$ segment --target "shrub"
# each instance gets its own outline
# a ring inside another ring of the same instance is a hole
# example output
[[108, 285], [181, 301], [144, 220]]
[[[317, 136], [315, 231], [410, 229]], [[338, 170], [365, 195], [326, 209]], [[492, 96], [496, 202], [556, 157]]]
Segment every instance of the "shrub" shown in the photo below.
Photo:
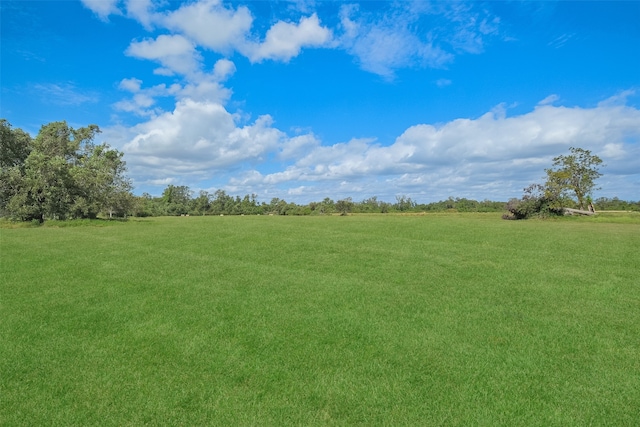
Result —
[[505, 208], [509, 213], [502, 216], [503, 219], [511, 219], [515, 220], [536, 217], [542, 217], [559, 216], [563, 215], [562, 204], [560, 199], [546, 191], [545, 187], [539, 184], [533, 184], [524, 189], [524, 194], [522, 199], [513, 198], [506, 204]]

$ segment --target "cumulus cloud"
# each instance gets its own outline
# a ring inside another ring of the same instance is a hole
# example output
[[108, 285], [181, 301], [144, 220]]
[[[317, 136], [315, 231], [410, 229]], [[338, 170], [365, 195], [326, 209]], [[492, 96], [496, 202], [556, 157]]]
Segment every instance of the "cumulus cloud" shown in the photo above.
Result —
[[302, 48], [325, 46], [331, 39], [331, 30], [321, 25], [318, 16], [314, 13], [307, 17], [302, 17], [297, 23], [277, 21], [267, 31], [263, 42], [255, 42], [251, 31], [254, 19], [249, 9], [243, 5], [236, 8], [223, 5], [219, 0], [200, 0], [202, 1], [184, 5], [174, 11], [165, 13], [161, 18], [155, 19], [159, 24], [168, 29], [183, 34], [199, 46], [222, 54], [229, 55], [236, 50], [246, 56], [253, 62], [259, 62], [268, 59], [272, 60], [287, 61], [300, 53]]
[[154, 22], [157, 18], [157, 13], [155, 13], [155, 6], [152, 0], [126, 0], [125, 3], [126, 12], [127, 16], [136, 20], [142, 24], [148, 30], [152, 29]]
[[226, 88], [216, 81], [212, 79], [203, 79], [201, 81], [184, 85], [184, 87], [177, 91], [176, 98], [180, 100], [184, 99], [188, 99], [200, 102], [224, 102], [230, 97], [231, 93], [230, 89]]
[[167, 28], [182, 33], [200, 45], [217, 52], [230, 53], [236, 48], [244, 44], [253, 22], [253, 17], [247, 7], [241, 6], [236, 9], [225, 7], [219, 0], [204, 0], [184, 5], [175, 11], [167, 13], [162, 20], [162, 24]]
[[139, 168], [154, 179], [163, 179], [167, 177], [188, 175], [207, 176], [217, 171], [236, 167], [244, 162], [259, 162], [267, 153], [276, 151], [284, 136], [282, 132], [272, 127], [272, 119], [268, 116], [260, 116], [252, 125], [236, 126], [235, 117], [220, 104], [208, 102], [198, 102], [188, 98], [176, 103], [175, 109], [157, 116], [130, 129], [128, 133], [135, 136], [122, 146], [131, 164]]
[[123, 91], [131, 93], [131, 97], [114, 103], [113, 106], [117, 111], [129, 112], [141, 116], [154, 116], [162, 111], [155, 107], [157, 98], [161, 97], [176, 96], [182, 89], [181, 85], [175, 84], [168, 87], [164, 84], [161, 84], [150, 87], [143, 87], [143, 81], [135, 78], [125, 78], [119, 83], [118, 88]]
[[301, 135], [290, 138], [282, 145], [281, 150], [279, 154], [281, 158], [285, 160], [296, 159], [313, 150], [321, 145], [321, 141], [312, 134], [304, 134], [306, 135]]
[[126, 112], [131, 112], [140, 116], [156, 116], [164, 111], [155, 107], [157, 97], [174, 97], [178, 100], [189, 100], [199, 102], [225, 103], [231, 95], [231, 90], [221, 84], [235, 72], [235, 66], [233, 62], [225, 59], [217, 60], [210, 75], [194, 69], [190, 72], [188, 81], [182, 84], [174, 83], [169, 86], [161, 84], [150, 87], [143, 87], [143, 83], [140, 79], [132, 78], [126, 78], [121, 81], [118, 87], [124, 91], [130, 92], [132, 96], [117, 102], [113, 105], [116, 110]]
[[280, 21], [274, 24], [267, 32], [264, 42], [257, 44], [249, 44], [244, 49], [251, 60], [257, 62], [267, 59], [272, 59], [281, 60], [286, 62], [298, 55], [303, 47], [317, 47], [325, 45], [331, 40], [331, 32], [328, 28], [321, 26], [318, 16], [314, 14], [309, 17], [305, 17], [301, 18], [298, 24]]
[[585, 148], [602, 157], [606, 166], [600, 183], [606, 192], [608, 185], [631, 192], [630, 186], [640, 186], [640, 109], [623, 105], [601, 105], [591, 108], [538, 105], [529, 113], [508, 117], [503, 108], [494, 109], [477, 118], [462, 118], [441, 124], [417, 124], [409, 127], [390, 144], [385, 145], [374, 139], [354, 138], [348, 142], [326, 145], [311, 133], [291, 137], [275, 127], [270, 116], [262, 116], [250, 123], [241, 126], [239, 117], [228, 112], [222, 104], [186, 99], [177, 102], [173, 111], [159, 114], [134, 127], [105, 132], [113, 142], [120, 133], [120, 146], [126, 154], [131, 174], [136, 183], [168, 182], [187, 183], [223, 176], [224, 180], [218, 180], [218, 187], [244, 194], [256, 193], [263, 197], [290, 197], [292, 201], [306, 202], [327, 197], [369, 197], [375, 195], [385, 200], [393, 200], [395, 195], [402, 194], [421, 200], [439, 200], [451, 196], [502, 200], [521, 195], [522, 189], [530, 183], [544, 181], [544, 169], [550, 166], [554, 156], [567, 153], [570, 146]]
[[410, 127], [389, 146], [383, 146], [371, 140], [353, 140], [347, 143], [316, 147], [284, 170], [264, 175], [263, 182], [272, 185], [281, 185], [287, 182], [294, 186], [311, 182], [320, 187], [332, 182], [347, 183], [353, 187], [376, 189], [373, 195], [410, 194], [445, 198], [450, 195], [469, 197], [492, 197], [498, 199], [519, 194], [528, 183], [542, 181], [545, 168], [550, 166], [552, 157], [565, 153], [571, 145], [586, 148], [601, 156], [607, 165], [606, 172], [611, 176], [636, 173], [640, 168], [640, 111], [630, 107], [567, 108], [546, 105], [537, 107], [527, 114], [511, 117], [492, 111], [476, 119], [459, 119], [440, 125], [421, 124]]
[[233, 74], [236, 70], [235, 64], [231, 61], [226, 59], [220, 59], [215, 63], [213, 71], [213, 76], [215, 80], [220, 82], [225, 80]]
[[[255, 62], [270, 60], [286, 62], [300, 54], [303, 48], [340, 48], [355, 56], [364, 70], [389, 78], [393, 77], [395, 70], [405, 67], [420, 67], [441, 68], [453, 61], [454, 52], [481, 53], [488, 38], [498, 35], [500, 20], [484, 10], [476, 11], [474, 7], [463, 3], [432, 3], [406, 2], [392, 3], [374, 13], [361, 11], [359, 6], [351, 4], [340, 6], [338, 27], [334, 29], [321, 25], [319, 15], [313, 11], [313, 3], [299, 2], [293, 9], [306, 14], [296, 22], [278, 21], [268, 28], [263, 38], [256, 30], [253, 15], [247, 6], [226, 5], [219, 0], [201, 0], [183, 4], [175, 10], [165, 8], [167, 4], [150, 0], [124, 0], [123, 5], [127, 17], [135, 19], [148, 30], [157, 29], [170, 30], [173, 34], [160, 36], [154, 41], [133, 42], [128, 51], [130, 55], [162, 62], [164, 66], [155, 71], [160, 74], [185, 74], [200, 57], [197, 49], [207, 49], [230, 57], [235, 51]], [[121, 14], [118, 0], [83, 0], [84, 5], [105, 21], [110, 14]], [[340, 32], [339, 37], [334, 37], [334, 32]]]
[[194, 44], [184, 37], [180, 35], [161, 35], [154, 39], [148, 39], [136, 42], [132, 42], [126, 51], [127, 55], [138, 58], [152, 60], [158, 62], [164, 67], [155, 71], [160, 74], [165, 75], [171, 75], [175, 73], [186, 75], [192, 74], [199, 68], [200, 56], [196, 50]]
[[125, 90], [134, 93], [140, 91], [142, 80], [134, 78], [125, 78], [120, 82], [119, 87], [121, 90]]

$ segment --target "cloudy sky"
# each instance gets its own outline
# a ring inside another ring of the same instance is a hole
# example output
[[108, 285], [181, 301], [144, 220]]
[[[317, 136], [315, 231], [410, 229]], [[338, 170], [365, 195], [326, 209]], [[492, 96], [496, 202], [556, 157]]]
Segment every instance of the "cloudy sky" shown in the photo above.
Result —
[[1, 1], [1, 117], [35, 136], [42, 124], [65, 119], [74, 128], [96, 123], [104, 131], [98, 138], [123, 151], [137, 193], [161, 194], [167, 184], [188, 185], [193, 191], [223, 189], [232, 195], [257, 194], [263, 202], [275, 197], [300, 203], [347, 196], [359, 201], [372, 196], [392, 202], [401, 194], [423, 203], [454, 197], [501, 200], [520, 195], [527, 184], [544, 181], [544, 170], [555, 155], [566, 154], [571, 146], [588, 149], [603, 158], [606, 165], [595, 196], [640, 200], [640, 2], [518, 1], [437, 1], [353, 2], [331, 1], [250, 2], [138, 0]]

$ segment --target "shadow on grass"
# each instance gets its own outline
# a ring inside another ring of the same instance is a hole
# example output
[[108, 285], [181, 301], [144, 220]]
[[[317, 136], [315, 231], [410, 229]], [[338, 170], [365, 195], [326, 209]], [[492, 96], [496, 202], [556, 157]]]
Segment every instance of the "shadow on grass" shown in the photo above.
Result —
[[17, 228], [53, 228], [76, 227], [102, 227], [115, 225], [125, 223], [130, 220], [127, 218], [114, 218], [110, 219], [106, 218], [88, 219], [53, 220], [48, 220], [41, 223], [37, 220], [29, 221], [16, 221], [3, 218], [0, 221], [0, 228], [6, 228], [10, 229]]

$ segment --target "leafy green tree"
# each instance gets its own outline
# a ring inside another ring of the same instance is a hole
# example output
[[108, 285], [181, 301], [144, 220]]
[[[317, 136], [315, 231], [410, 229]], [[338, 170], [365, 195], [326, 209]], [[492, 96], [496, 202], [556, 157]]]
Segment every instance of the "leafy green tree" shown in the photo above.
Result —
[[[77, 129], [72, 128], [64, 121], [50, 123], [42, 126], [39, 133], [29, 146], [28, 154], [21, 165], [17, 156], [5, 156], [6, 165], [15, 164], [5, 171], [3, 166], [2, 195], [1, 200], [3, 213], [24, 220], [37, 219], [42, 222], [47, 218], [64, 219], [70, 217], [95, 217], [102, 210], [109, 211], [110, 215], [117, 211], [125, 211], [131, 200], [130, 194], [131, 184], [124, 174], [126, 170], [122, 154], [105, 144], [96, 146], [93, 141], [100, 129], [94, 125]], [[3, 138], [7, 131], [7, 124], [3, 123]], [[25, 144], [26, 140], [23, 134], [17, 133]]]
[[181, 215], [189, 212], [189, 205], [191, 198], [191, 191], [188, 186], [180, 186], [168, 185], [166, 189], [163, 191], [162, 198], [165, 205], [167, 215]]
[[76, 181], [76, 186], [78, 193], [74, 203], [73, 210], [74, 216], [81, 217], [95, 218], [99, 212], [106, 211], [111, 218], [114, 214], [124, 215], [128, 207], [132, 206], [133, 201], [130, 196], [131, 184], [124, 174], [127, 166], [123, 160], [123, 153], [110, 148], [106, 143], [96, 146], [87, 144], [83, 153], [78, 156], [77, 167], [72, 168], [72, 172]]
[[[31, 151], [32, 145], [32, 140], [29, 134], [19, 129], [12, 128], [8, 121], [4, 119], [0, 119], [0, 216], [4, 216], [9, 214], [8, 205], [11, 199], [19, 193], [24, 185], [24, 169], [26, 159]], [[16, 199], [13, 204], [19, 206]]]
[[[68, 126], [66, 122], [54, 122], [42, 126], [39, 133], [33, 141], [33, 148], [26, 160], [23, 187], [12, 204], [12, 210], [22, 212], [19, 216], [28, 219], [33, 216], [43, 222], [45, 218], [65, 219], [70, 212], [78, 191], [77, 183], [74, 177], [73, 169], [77, 167], [81, 161], [80, 146], [84, 144], [91, 144], [94, 136], [99, 131], [96, 125], [76, 130]], [[20, 206], [19, 210], [16, 201]]]
[[335, 207], [338, 212], [340, 212], [340, 216], [345, 216], [352, 211], [354, 203], [353, 202], [351, 198], [350, 197], [348, 198], [339, 200], [335, 203]]
[[25, 175], [23, 191], [27, 193], [24, 199], [28, 205], [28, 211], [36, 214], [35, 218], [43, 222], [46, 218], [65, 219], [72, 205], [75, 182], [72, 176], [69, 164], [63, 156], [51, 156], [36, 149], [31, 152], [25, 163]]
[[257, 195], [253, 194], [249, 195], [247, 193], [243, 198], [240, 204], [240, 214], [246, 214], [250, 215], [259, 213], [259, 207], [257, 203]]
[[107, 200], [106, 211], [110, 218], [117, 217], [122, 217], [126, 218], [132, 210], [135, 204], [135, 198], [131, 192], [122, 190], [123, 191], [113, 191], [109, 196]]
[[381, 211], [381, 204], [385, 202], [379, 202], [376, 195], [372, 197], [368, 198], [357, 204], [354, 204], [354, 211], [359, 211], [365, 213], [375, 213]]
[[395, 209], [401, 212], [408, 211], [412, 209], [416, 206], [416, 203], [409, 197], [403, 195], [401, 196], [396, 196], [396, 204], [394, 205]]
[[138, 217], [142, 217], [157, 216], [160, 214], [153, 196], [146, 192], [139, 196], [134, 196], [132, 204], [132, 212], [134, 216]]
[[198, 197], [191, 200], [191, 211], [194, 213], [200, 214], [204, 216], [210, 208], [211, 204], [211, 195], [207, 191], [201, 190], [199, 193]]
[[319, 209], [320, 213], [325, 214], [330, 214], [334, 212], [335, 212], [335, 203], [331, 198], [327, 197], [320, 203], [320, 207]]
[[288, 203], [284, 200], [277, 198], [272, 198], [269, 204], [267, 209], [268, 213], [279, 215], [286, 215], [290, 207]]
[[585, 209], [586, 205], [586, 198], [591, 195], [595, 187], [595, 180], [602, 175], [598, 170], [603, 161], [597, 156], [590, 153], [591, 151], [580, 148], [570, 147], [570, 155], [561, 155], [554, 158], [553, 168], [546, 169], [547, 176], [546, 191], [555, 199], [561, 200], [571, 194], [575, 195], [578, 205], [580, 209]]
[[225, 214], [230, 214], [233, 209], [233, 206], [235, 202], [233, 197], [229, 195], [223, 190], [219, 189], [214, 194], [211, 202], [211, 206], [210, 210], [214, 215]]
[[19, 129], [13, 129], [6, 119], [0, 119], [0, 168], [3, 170], [10, 167], [23, 165], [31, 150], [32, 140], [29, 134]]

